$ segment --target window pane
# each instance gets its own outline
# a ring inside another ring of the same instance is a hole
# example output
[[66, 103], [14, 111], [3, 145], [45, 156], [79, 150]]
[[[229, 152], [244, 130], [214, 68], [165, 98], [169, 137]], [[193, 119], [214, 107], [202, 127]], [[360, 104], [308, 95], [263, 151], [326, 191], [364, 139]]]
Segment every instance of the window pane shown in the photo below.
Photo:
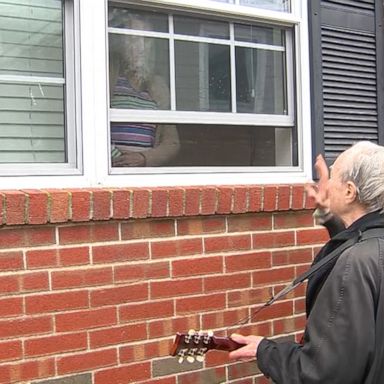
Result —
[[111, 93], [110, 102], [112, 108], [131, 109], [170, 109], [169, 82], [169, 47], [168, 40], [164, 39], [137, 36], [109, 34], [110, 60], [110, 89]]
[[63, 57], [63, 26], [62, 22], [63, 16], [61, 0], [48, 0], [41, 4], [37, 4], [29, 5], [24, 2], [10, 4], [5, 1], [0, 1], [0, 74], [5, 75], [25, 75], [51, 77], [63, 77], [64, 66]]
[[218, 38], [229, 39], [229, 24], [225, 22], [214, 21], [195, 18], [190, 17], [174, 16], [174, 30], [176, 34], [181, 34], [195, 36], [199, 36], [213, 38]]
[[60, 86], [42, 84], [0, 83], [0, 163], [24, 163], [65, 162], [64, 94], [64, 87]]
[[201, 125], [185, 124], [176, 125], [129, 123], [112, 123], [112, 164], [116, 167], [142, 166], [146, 165], [154, 167], [159, 166], [177, 167], [182, 166], [216, 166], [220, 167], [225, 166], [290, 166], [297, 165], [297, 154], [291, 149], [298, 147], [293, 143], [295, 135], [294, 128], [283, 128], [229, 125]]
[[236, 47], [236, 78], [237, 100], [237, 112], [242, 113], [275, 114], [287, 114], [286, 87], [285, 88], [286, 81], [284, 52], [259, 49]]
[[290, 12], [290, 0], [240, 0], [240, 5], [248, 6], [265, 9], [276, 11]]
[[165, 14], [155, 12], [151, 12], [138, 10], [134, 10], [112, 5], [110, 4], [108, 14], [108, 23], [109, 27], [130, 29], [147, 31], [168, 32], [168, 16]]
[[203, 43], [181, 42], [176, 40], [175, 45], [176, 77], [176, 105], [178, 110], [203, 111], [214, 111], [229, 112], [231, 109], [230, 72], [230, 46]]
[[285, 39], [285, 30], [275, 27], [270, 27], [255, 25], [235, 24], [235, 40], [238, 41], [279, 46], [283, 47]]

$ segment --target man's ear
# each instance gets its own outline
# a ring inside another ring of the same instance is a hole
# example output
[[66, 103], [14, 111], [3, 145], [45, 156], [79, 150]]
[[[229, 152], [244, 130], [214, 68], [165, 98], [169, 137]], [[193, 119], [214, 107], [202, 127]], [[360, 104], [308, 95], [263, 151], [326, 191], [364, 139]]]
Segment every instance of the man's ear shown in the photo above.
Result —
[[347, 181], [346, 186], [346, 190], [345, 194], [346, 200], [347, 203], [351, 203], [355, 202], [358, 198], [358, 191], [356, 185], [351, 181]]

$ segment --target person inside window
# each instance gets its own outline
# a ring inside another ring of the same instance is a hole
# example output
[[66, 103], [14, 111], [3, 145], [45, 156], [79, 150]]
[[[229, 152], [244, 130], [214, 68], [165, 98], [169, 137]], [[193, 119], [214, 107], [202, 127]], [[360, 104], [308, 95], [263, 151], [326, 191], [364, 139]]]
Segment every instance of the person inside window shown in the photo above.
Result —
[[[110, 34], [110, 107], [120, 109], [169, 109], [169, 87], [164, 78], [154, 72], [154, 39], [141, 36]], [[167, 165], [172, 158], [177, 154], [180, 144], [177, 130], [175, 125], [137, 122], [112, 122], [111, 127], [111, 155], [113, 167], [134, 167]], [[148, 21], [141, 15], [130, 14], [128, 28], [138, 30], [148, 30], [147, 25]]]

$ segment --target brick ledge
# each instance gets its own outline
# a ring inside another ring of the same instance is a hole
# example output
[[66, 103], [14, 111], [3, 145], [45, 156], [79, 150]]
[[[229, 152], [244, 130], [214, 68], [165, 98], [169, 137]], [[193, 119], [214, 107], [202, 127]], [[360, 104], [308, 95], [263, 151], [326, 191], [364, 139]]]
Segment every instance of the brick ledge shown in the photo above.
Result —
[[1, 225], [18, 225], [29, 224], [38, 225], [50, 223], [81, 222], [119, 219], [157, 218], [225, 214], [236, 214], [252, 212], [314, 209], [314, 203], [306, 196], [303, 184], [290, 185], [222, 186], [141, 188], [96, 188], [74, 189], [36, 189], [14, 190], [0, 190], [1, 208]]

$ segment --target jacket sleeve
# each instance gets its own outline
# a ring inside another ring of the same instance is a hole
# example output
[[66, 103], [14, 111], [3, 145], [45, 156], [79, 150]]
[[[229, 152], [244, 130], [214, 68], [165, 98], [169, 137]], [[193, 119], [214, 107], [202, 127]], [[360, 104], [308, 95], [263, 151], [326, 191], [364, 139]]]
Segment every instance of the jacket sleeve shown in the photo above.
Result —
[[378, 269], [378, 243], [376, 238], [358, 244], [342, 254], [322, 288], [308, 319], [304, 337], [303, 345], [291, 342], [279, 343], [266, 339], [260, 343], [257, 353], [257, 357], [260, 370], [278, 384], [284, 384], [303, 383], [308, 384], [321, 383], [344, 384], [362, 384], [373, 358], [375, 342], [375, 302], [379, 286], [377, 273]]

